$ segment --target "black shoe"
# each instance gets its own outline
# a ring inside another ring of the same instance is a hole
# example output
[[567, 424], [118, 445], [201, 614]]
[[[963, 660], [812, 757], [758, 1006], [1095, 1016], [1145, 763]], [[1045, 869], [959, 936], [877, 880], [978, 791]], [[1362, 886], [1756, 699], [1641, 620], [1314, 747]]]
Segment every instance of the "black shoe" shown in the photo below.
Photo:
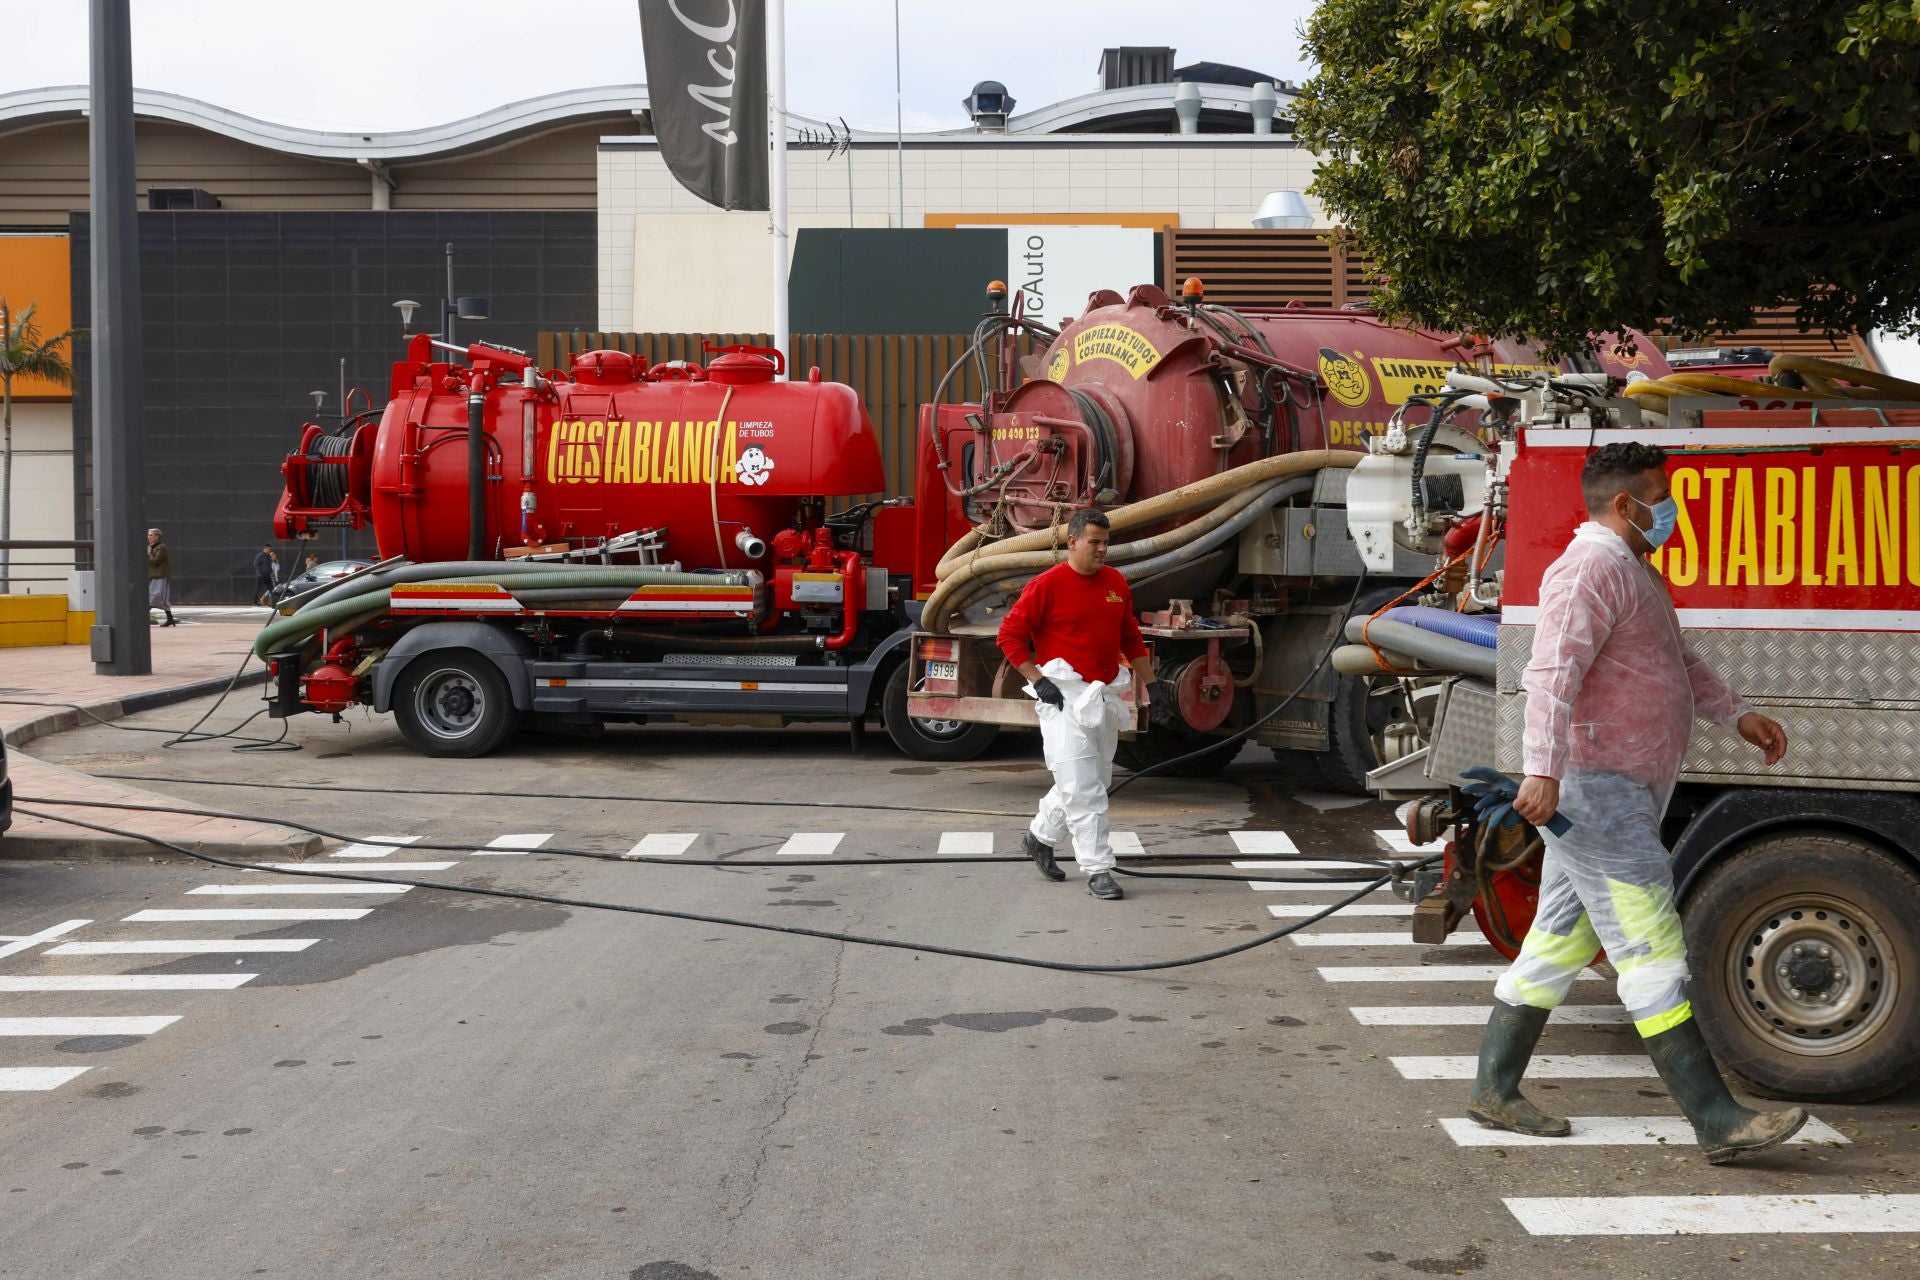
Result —
[[1042, 875], [1055, 882], [1064, 881], [1065, 873], [1056, 865], [1052, 847], [1043, 843], [1029, 831], [1024, 835], [1022, 843], [1023, 850], [1032, 860]]
[[1107, 900], [1120, 900], [1125, 896], [1120, 886], [1109, 872], [1098, 872], [1089, 877], [1088, 884], [1089, 892], [1095, 897]]
[[169, 616], [163, 624], [160, 625], [167, 627], [172, 627], [177, 625], [176, 621], [173, 617]]

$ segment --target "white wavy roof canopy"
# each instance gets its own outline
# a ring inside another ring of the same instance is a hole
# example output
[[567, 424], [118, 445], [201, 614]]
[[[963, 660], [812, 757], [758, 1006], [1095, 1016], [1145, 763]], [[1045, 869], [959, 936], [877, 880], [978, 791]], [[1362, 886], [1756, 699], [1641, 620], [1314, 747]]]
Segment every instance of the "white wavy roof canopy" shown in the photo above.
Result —
[[[362, 159], [396, 162], [449, 156], [493, 147], [521, 136], [595, 119], [628, 116], [648, 110], [649, 98], [644, 84], [573, 89], [510, 103], [473, 116], [443, 124], [398, 131], [338, 131], [309, 129], [267, 121], [167, 91], [134, 90], [135, 117], [179, 123], [271, 150], [314, 158], [352, 162]], [[85, 117], [91, 101], [86, 85], [66, 85], [0, 94], [0, 134]]]

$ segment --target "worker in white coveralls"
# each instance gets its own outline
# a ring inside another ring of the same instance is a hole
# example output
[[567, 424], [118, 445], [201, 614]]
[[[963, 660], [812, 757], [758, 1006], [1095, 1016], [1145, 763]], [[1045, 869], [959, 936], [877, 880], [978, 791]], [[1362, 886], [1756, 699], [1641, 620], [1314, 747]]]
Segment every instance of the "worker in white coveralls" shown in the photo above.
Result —
[[[1801, 1108], [1755, 1113], [1730, 1096], [1693, 1017], [1685, 985], [1689, 976], [1669, 857], [1659, 832], [1697, 716], [1734, 730], [1775, 765], [1788, 749], [1781, 725], [1751, 709], [1685, 644], [1666, 584], [1645, 558], [1672, 534], [1677, 518], [1661, 448], [1626, 442], [1601, 447], [1586, 461], [1581, 482], [1589, 519], [1545, 574], [1525, 688], [1524, 779], [1511, 801], [1514, 812], [1542, 830], [1545, 846], [1537, 911], [1518, 957], [1496, 985], [1494, 1010], [1485, 1032], [1468, 1112], [1484, 1126], [1539, 1136], [1568, 1136], [1569, 1120], [1545, 1113], [1522, 1096], [1517, 1086], [1550, 1013], [1601, 947], [1618, 974], [1618, 993], [1675, 1102], [1686, 1115], [1709, 1162], [1721, 1163], [1775, 1146], [1798, 1132], [1808, 1117]], [[1572, 823], [1562, 836], [1544, 830], [1556, 811]]]
[[1025, 691], [1036, 700], [1045, 761], [1054, 779], [1022, 844], [1043, 875], [1056, 882], [1066, 878], [1052, 855], [1070, 835], [1074, 856], [1093, 896], [1113, 901], [1125, 896], [1111, 873], [1116, 863], [1109, 836], [1107, 791], [1120, 732], [1129, 727], [1134, 713], [1120, 695], [1132, 684], [1139, 709], [1147, 709], [1153, 667], [1135, 615], [1129, 585], [1118, 571], [1105, 565], [1111, 527], [1105, 514], [1089, 509], [1076, 512], [1067, 525], [1067, 559], [1030, 581], [999, 627], [998, 646], [1029, 683]]

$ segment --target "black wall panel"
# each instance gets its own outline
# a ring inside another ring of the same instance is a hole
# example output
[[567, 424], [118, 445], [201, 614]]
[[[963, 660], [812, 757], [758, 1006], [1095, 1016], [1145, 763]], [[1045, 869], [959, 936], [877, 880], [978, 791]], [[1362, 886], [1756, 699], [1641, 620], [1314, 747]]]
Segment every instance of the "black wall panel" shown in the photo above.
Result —
[[790, 283], [790, 326], [792, 333], [928, 335], [971, 332], [987, 307], [986, 284], [1007, 277], [1007, 232], [1003, 229], [857, 229], [803, 228], [798, 231]]
[[[422, 302], [414, 327], [434, 331], [445, 285], [444, 246], [455, 245], [455, 290], [489, 297], [491, 320], [457, 322], [460, 339], [487, 337], [530, 351], [540, 330], [590, 327], [596, 319], [596, 218], [585, 212], [445, 212], [255, 213], [181, 211], [140, 213], [147, 440], [146, 523], [162, 528], [173, 557], [175, 603], [232, 603], [251, 595], [251, 556], [272, 535], [271, 516], [282, 485], [278, 467], [313, 411], [309, 391], [326, 390], [325, 415], [338, 414], [339, 359], [346, 357], [348, 386], [365, 388], [376, 407], [384, 405], [390, 365], [403, 353], [397, 299]], [[75, 423], [76, 537], [91, 538], [91, 343], [76, 342]], [[84, 326], [91, 311], [88, 217], [71, 218], [74, 316]], [[308, 548], [331, 560], [341, 554], [341, 538], [328, 532], [311, 548], [280, 547], [283, 570]], [[372, 555], [371, 534], [352, 535], [351, 554]]]

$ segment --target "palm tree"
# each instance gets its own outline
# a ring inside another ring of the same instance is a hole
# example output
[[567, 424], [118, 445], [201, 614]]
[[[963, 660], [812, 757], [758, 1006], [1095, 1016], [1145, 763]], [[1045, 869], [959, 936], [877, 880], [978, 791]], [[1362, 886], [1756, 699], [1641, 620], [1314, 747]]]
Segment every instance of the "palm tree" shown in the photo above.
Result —
[[14, 457], [12, 411], [13, 377], [39, 377], [62, 387], [71, 384], [72, 368], [61, 348], [82, 331], [74, 329], [43, 339], [34, 320], [35, 304], [29, 304], [11, 321], [5, 301], [0, 299], [0, 434], [0, 556], [0, 595], [9, 591], [10, 553], [3, 545], [11, 538], [13, 461]]

